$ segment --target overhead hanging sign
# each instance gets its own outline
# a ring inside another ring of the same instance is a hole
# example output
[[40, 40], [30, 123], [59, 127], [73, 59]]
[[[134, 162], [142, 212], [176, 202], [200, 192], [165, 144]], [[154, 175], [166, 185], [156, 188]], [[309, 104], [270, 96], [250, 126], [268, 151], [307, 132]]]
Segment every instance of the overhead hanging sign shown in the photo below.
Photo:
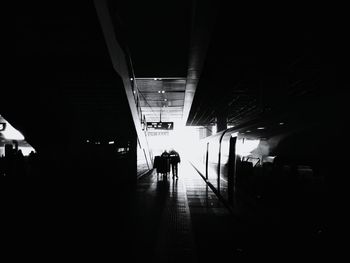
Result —
[[173, 130], [174, 126], [174, 123], [172, 122], [147, 122], [147, 129], [152, 130], [152, 129], [159, 130]]

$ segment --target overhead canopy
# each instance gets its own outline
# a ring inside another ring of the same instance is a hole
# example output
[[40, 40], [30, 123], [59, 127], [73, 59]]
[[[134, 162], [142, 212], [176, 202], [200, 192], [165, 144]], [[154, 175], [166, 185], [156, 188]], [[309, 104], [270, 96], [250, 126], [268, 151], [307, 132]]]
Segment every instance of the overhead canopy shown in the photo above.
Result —
[[182, 118], [183, 109], [186, 84], [186, 80], [183, 78], [167, 78], [163, 79], [143, 78], [136, 78], [136, 84], [140, 95], [141, 111], [144, 116], [147, 122], [157, 122], [161, 121], [172, 122], [181, 122]]

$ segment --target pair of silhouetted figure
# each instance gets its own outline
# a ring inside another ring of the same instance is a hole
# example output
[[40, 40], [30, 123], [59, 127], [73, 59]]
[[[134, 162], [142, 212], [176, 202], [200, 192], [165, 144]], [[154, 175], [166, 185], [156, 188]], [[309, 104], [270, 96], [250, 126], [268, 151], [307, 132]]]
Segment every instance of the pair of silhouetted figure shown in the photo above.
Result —
[[154, 160], [154, 166], [157, 170], [157, 176], [158, 176], [160, 172], [164, 176], [166, 176], [165, 179], [170, 171], [170, 165], [172, 170], [173, 180], [175, 177], [178, 178], [178, 163], [180, 163], [180, 158], [179, 154], [175, 150], [171, 150], [169, 153], [165, 150], [161, 155], [162, 156], [156, 156]]

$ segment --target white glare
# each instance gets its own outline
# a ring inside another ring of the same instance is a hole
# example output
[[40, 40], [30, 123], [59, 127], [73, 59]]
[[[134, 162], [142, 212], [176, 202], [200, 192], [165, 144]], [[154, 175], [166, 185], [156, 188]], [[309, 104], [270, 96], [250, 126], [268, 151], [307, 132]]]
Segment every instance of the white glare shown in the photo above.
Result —
[[148, 131], [154, 134], [148, 136], [148, 142], [154, 156], [160, 155], [164, 150], [168, 150], [174, 149], [179, 152], [180, 156], [185, 159], [196, 156], [201, 153], [201, 149], [199, 146], [199, 132], [198, 128], [190, 127], [184, 127], [179, 124], [181, 123], [174, 123], [174, 130], [164, 131]]
[[246, 140], [238, 140], [236, 146], [236, 151], [238, 155], [243, 156], [248, 156], [251, 152], [257, 148], [260, 142], [260, 139], [253, 140], [249, 140], [245, 139]]
[[9, 123], [7, 122], [6, 128], [2, 133], [5, 139], [10, 140], [23, 140], [25, 139], [23, 135], [17, 130]]
[[109, 144], [114, 144], [114, 141], [109, 141]]
[[30, 146], [28, 147], [19, 147], [19, 150], [21, 150], [23, 155], [26, 156], [28, 156], [32, 151], [35, 152], [36, 152], [34, 148]]

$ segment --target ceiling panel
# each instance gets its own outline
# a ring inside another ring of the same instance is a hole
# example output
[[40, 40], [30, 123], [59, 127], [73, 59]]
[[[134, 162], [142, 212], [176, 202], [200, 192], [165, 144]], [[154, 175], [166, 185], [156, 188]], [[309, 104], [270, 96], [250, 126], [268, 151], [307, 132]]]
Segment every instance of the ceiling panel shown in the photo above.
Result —
[[139, 93], [141, 110], [147, 121], [160, 121], [160, 115], [162, 121], [179, 121], [182, 119], [186, 82], [186, 80], [181, 78], [155, 78], [136, 78], [136, 85]]

